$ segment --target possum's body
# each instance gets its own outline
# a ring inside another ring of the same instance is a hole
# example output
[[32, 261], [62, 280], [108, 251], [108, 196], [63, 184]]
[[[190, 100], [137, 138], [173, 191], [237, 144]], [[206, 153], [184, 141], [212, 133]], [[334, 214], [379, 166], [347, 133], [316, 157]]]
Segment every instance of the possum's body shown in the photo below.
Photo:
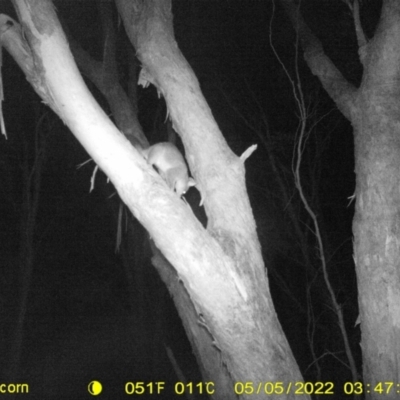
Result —
[[153, 166], [171, 189], [176, 192], [179, 197], [186, 193], [190, 186], [194, 186], [195, 184], [194, 180], [188, 176], [188, 169], [184, 158], [178, 149], [172, 143], [166, 142], [160, 142], [144, 150], [143, 153], [148, 163]]

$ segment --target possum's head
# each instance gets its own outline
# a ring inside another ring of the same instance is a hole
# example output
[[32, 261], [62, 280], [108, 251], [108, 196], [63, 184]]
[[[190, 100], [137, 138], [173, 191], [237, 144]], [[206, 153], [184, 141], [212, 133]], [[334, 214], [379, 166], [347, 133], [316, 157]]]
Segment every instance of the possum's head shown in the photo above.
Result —
[[188, 169], [183, 156], [179, 151], [172, 143], [164, 142], [160, 142], [147, 149], [143, 150], [143, 154], [149, 164], [153, 166], [159, 174], [166, 182], [171, 189], [176, 192], [179, 197], [186, 193], [189, 187], [195, 185], [195, 181], [188, 176]]
[[190, 186], [195, 186], [195, 181], [191, 178], [188, 175], [187, 169], [180, 166], [181, 167], [170, 168], [166, 173], [166, 179], [168, 186], [176, 192], [179, 197], [186, 193]]

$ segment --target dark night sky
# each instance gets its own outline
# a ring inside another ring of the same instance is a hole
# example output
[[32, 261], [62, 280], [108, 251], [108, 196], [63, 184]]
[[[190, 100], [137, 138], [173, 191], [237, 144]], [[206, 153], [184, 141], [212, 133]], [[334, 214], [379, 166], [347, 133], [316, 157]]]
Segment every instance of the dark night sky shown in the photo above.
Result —
[[[9, 349], [18, 309], [16, 299], [20, 289], [18, 272], [21, 243], [24, 167], [33, 168], [35, 128], [42, 131], [46, 142], [37, 218], [33, 242], [34, 258], [20, 370], [21, 380], [43, 384], [40, 377], [49, 373], [47, 386], [87, 379], [94, 374], [115, 384], [123, 380], [177, 380], [165, 355], [164, 343], [170, 346], [184, 371], [192, 379], [199, 379], [192, 354], [169, 296], [150, 263], [147, 233], [135, 224], [137, 258], [143, 265], [140, 281], [129, 287], [120, 254], [114, 254], [119, 200], [103, 173], [97, 173], [95, 191], [89, 192], [94, 163], [76, 168], [90, 158], [61, 121], [39, 100], [12, 59], [3, 50], [4, 114], [9, 138], [0, 137], [0, 175], [2, 190], [0, 194], [0, 236], [2, 240], [0, 293], [1, 317], [5, 322], [0, 332], [3, 353]], [[286, 213], [287, 207], [279, 196], [276, 174], [271, 169], [270, 158], [259, 137], [269, 131], [271, 148], [287, 184], [293, 203], [299, 208], [291, 174], [291, 165], [298, 113], [290, 83], [270, 47], [270, 24], [273, 3], [266, 1], [215, 1], [197, 0], [193, 1], [173, 1], [174, 27], [178, 45], [194, 70], [215, 117], [229, 145], [238, 156], [255, 142], [259, 145], [257, 152], [246, 162], [248, 188], [271, 281], [271, 289], [280, 319], [302, 371], [309, 380], [316, 379], [306, 344], [295, 337], [306, 327], [302, 313], [284, 293], [277, 277], [286, 281], [301, 305], [304, 290], [295, 280], [306, 273], [293, 259], [297, 256]], [[354, 192], [353, 138], [351, 128], [305, 65], [300, 51], [298, 65], [307, 104], [315, 113], [310, 124], [320, 119], [308, 142], [302, 170], [304, 187], [318, 213], [329, 253], [333, 283], [346, 312], [354, 350], [358, 351], [358, 333], [353, 327], [357, 313], [355, 280], [351, 243], [351, 223], [353, 208], [348, 199]], [[357, 59], [356, 42], [350, 13], [343, 1], [304, 1], [304, 17], [324, 45], [324, 49], [347, 79], [355, 85], [359, 84], [362, 71]], [[74, 38], [95, 58], [101, 58], [102, 47], [100, 26], [94, 1], [54, 2]], [[157, 98], [154, 88], [139, 90], [140, 120], [151, 141], [165, 140], [160, 133], [164, 130], [165, 108]], [[295, 36], [280, 7], [276, 5], [271, 31], [274, 46], [293, 77], [295, 61]], [[331, 332], [332, 316], [322, 299], [321, 324], [322, 340], [317, 344], [319, 353], [341, 351], [336, 334]], [[373, 35], [380, 9], [379, 2], [365, 1], [362, 10], [362, 21], [369, 36]], [[129, 46], [120, 23], [118, 33], [120, 38], [119, 59], [122, 79], [126, 65], [125, 48]], [[346, 379], [348, 372], [344, 367], [325, 369], [324, 380]], [[16, 17], [9, 2], [0, 1], [0, 12]], [[193, 204], [198, 204], [197, 191], [193, 188], [186, 198]], [[303, 211], [297, 207], [302, 224], [308, 223]], [[305, 239], [311, 248], [316, 246], [311, 234]], [[105, 104], [91, 83], [87, 83], [101, 103]], [[0, 375], [5, 373], [7, 365], [0, 365]], [[136, 294], [129, 300], [132, 286]], [[131, 344], [132, 331], [137, 341]], [[331, 359], [325, 365], [334, 365]]]

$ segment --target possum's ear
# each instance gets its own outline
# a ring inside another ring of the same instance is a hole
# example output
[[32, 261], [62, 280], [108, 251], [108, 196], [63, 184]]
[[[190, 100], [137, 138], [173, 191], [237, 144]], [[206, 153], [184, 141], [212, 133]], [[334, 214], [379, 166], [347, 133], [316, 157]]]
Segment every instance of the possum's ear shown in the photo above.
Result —
[[188, 179], [188, 187], [195, 186], [196, 186], [196, 183], [194, 179], [190, 177]]

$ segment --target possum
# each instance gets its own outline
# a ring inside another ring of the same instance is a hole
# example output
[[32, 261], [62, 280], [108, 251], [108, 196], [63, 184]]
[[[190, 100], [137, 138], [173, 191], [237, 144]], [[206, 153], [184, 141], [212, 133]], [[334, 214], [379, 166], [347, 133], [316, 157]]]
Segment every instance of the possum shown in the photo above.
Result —
[[168, 142], [161, 142], [151, 146], [143, 151], [144, 156], [149, 164], [154, 167], [159, 174], [171, 189], [180, 197], [188, 191], [189, 187], [196, 185], [195, 181], [189, 177], [188, 170], [184, 157], [177, 148], [176, 146]]

